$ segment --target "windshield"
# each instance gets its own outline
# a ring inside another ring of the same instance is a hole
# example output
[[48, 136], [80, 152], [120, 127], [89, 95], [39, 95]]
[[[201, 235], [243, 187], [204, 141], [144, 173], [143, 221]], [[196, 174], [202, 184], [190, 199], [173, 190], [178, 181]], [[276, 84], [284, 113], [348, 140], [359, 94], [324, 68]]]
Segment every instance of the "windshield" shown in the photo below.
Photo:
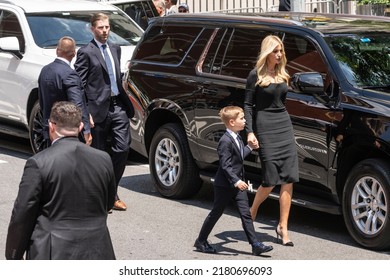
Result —
[[329, 45], [340, 65], [349, 82], [357, 87], [368, 88], [373, 88], [390, 87], [390, 38], [389, 33], [376, 33], [374, 34], [344, 35], [333, 35], [326, 38]]
[[[42, 48], [55, 48], [60, 38], [64, 36], [70, 36], [75, 40], [78, 46], [87, 45], [93, 37], [90, 27], [90, 19], [94, 11], [76, 11], [74, 12], [59, 12], [53, 13], [31, 14], [27, 15], [27, 19], [30, 26], [35, 43]], [[121, 46], [132, 45], [136, 45], [140, 38], [143, 31], [138, 27], [126, 16], [117, 12], [112, 12], [109, 14], [111, 31], [110, 32], [109, 41]], [[109, 11], [105, 11], [107, 14]]]

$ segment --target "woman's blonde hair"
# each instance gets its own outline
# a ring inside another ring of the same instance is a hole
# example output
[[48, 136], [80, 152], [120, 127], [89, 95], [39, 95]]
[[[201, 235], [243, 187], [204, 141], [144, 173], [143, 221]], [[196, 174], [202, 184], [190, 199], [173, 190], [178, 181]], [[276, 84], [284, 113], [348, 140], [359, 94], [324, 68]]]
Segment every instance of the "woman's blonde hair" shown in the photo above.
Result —
[[257, 62], [256, 63], [257, 76], [257, 80], [256, 84], [263, 87], [268, 86], [271, 82], [271, 80], [267, 78], [267, 61], [268, 55], [272, 53], [277, 46], [281, 45], [282, 56], [281, 63], [276, 65], [275, 70], [275, 81], [278, 83], [284, 82], [288, 83], [290, 77], [285, 68], [287, 61], [286, 57], [283, 43], [280, 38], [274, 35], [269, 35], [264, 38], [261, 44], [261, 47]]

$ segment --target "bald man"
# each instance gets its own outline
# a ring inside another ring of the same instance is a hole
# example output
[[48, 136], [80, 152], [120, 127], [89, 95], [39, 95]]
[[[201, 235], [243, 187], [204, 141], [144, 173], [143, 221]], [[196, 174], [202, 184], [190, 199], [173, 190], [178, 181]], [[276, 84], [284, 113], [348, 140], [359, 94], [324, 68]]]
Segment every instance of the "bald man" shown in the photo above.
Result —
[[48, 131], [48, 121], [53, 104], [58, 101], [70, 101], [82, 109], [82, 121], [84, 125], [83, 134], [86, 144], [90, 145], [92, 142], [92, 138], [90, 129], [89, 114], [85, 99], [85, 95], [81, 80], [77, 72], [71, 68], [71, 62], [76, 54], [76, 44], [73, 38], [66, 36], [59, 40], [56, 50], [57, 58], [51, 63], [42, 68], [38, 81], [39, 87], [39, 101], [44, 120], [44, 137], [50, 145], [50, 141]]

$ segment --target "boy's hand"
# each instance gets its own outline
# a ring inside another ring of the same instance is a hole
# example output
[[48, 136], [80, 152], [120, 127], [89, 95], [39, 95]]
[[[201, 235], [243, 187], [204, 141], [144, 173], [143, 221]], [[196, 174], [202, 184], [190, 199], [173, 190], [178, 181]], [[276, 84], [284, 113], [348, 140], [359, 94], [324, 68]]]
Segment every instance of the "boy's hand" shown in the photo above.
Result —
[[236, 187], [242, 191], [246, 190], [248, 187], [247, 183], [243, 182], [245, 181], [240, 181], [237, 185]]
[[253, 134], [255, 133], [249, 133], [247, 137], [247, 142], [249, 146], [253, 149], [257, 149], [259, 148], [259, 144], [257, 139], [255, 135]]
[[248, 143], [249, 147], [253, 150], [260, 148], [259, 147], [258, 141], [257, 143], [256, 141], [254, 145], [254, 143]]

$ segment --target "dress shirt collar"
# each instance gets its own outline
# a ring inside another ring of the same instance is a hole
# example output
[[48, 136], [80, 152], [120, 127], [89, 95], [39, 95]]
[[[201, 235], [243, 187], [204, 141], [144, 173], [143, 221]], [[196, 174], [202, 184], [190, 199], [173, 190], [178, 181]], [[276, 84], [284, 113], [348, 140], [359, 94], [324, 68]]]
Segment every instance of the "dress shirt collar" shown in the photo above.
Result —
[[102, 44], [102, 43], [98, 41], [94, 38], [94, 40], [100, 50], [102, 50], [102, 45], [106, 45], [106, 48], [109, 49], [109, 46], [107, 42], [104, 44]]
[[70, 62], [66, 59], [62, 57], [58, 57], [56, 58], [64, 62], [68, 65], [71, 66]]
[[51, 145], [52, 145], [56, 142], [62, 139], [71, 139], [73, 138], [78, 140], [79, 141], [77, 137], [78, 136], [61, 136], [57, 138], [52, 141]]
[[237, 139], [238, 135], [238, 134], [227, 128], [228, 129], [226, 129], [229, 134], [235, 139], [233, 140], [239, 140]]
[[[232, 136], [239, 148], [240, 148], [239, 140], [238, 135], [239, 137], [239, 134], [234, 132], [231, 130], [227, 128], [228, 129], [226, 129], [228, 133]], [[252, 147], [247, 145], [247, 147], [249, 147], [251, 151], [253, 150]], [[245, 145], [244, 143], [243, 145]]]

